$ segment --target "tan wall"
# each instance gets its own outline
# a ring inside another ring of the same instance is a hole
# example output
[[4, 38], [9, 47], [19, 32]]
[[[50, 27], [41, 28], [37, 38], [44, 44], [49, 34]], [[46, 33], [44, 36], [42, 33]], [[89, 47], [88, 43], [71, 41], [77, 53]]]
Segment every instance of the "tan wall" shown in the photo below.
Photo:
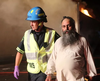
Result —
[[[42, 7], [46, 14], [47, 15], [48, 23], [45, 23], [45, 25], [54, 29], [60, 34], [61, 34], [60, 24], [62, 17], [66, 15], [66, 16], [70, 16], [74, 18], [76, 22], [78, 19], [77, 18], [77, 5], [76, 3], [71, 1], [72, 0], [0, 0], [0, 59], [3, 60], [1, 59], [5, 60], [5, 58], [8, 58], [15, 57], [16, 53], [16, 48], [20, 42], [21, 39], [25, 31], [26, 30], [30, 28], [29, 23], [29, 22], [25, 20], [27, 16], [27, 12], [32, 8], [36, 6], [38, 6]], [[77, 22], [76, 23], [77, 26]]]

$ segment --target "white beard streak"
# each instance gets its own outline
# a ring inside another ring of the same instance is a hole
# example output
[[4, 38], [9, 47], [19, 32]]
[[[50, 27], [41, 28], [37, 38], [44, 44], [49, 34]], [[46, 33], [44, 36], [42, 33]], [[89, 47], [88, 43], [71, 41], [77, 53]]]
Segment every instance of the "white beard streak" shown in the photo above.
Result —
[[67, 45], [72, 45], [78, 40], [75, 34], [76, 33], [69, 33], [71, 34], [67, 33], [69, 34], [63, 33], [62, 39], [62, 43], [65, 48]]

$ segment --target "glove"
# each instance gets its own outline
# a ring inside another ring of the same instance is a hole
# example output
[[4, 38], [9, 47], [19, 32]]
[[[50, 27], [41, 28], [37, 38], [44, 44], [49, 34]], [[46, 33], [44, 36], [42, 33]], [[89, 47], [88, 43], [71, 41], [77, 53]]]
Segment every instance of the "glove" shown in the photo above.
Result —
[[19, 67], [17, 66], [15, 66], [14, 71], [14, 76], [17, 80], [18, 79], [19, 73]]

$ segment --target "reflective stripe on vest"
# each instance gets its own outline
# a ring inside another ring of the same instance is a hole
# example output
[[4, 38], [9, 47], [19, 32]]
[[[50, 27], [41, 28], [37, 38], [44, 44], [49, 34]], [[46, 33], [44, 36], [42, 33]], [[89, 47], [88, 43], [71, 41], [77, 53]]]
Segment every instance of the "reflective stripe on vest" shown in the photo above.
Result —
[[[54, 42], [55, 32], [54, 30], [46, 29], [45, 38], [44, 39], [44, 43], [48, 45], [46, 47], [42, 46], [43, 47], [39, 50], [37, 43], [34, 38], [34, 36], [31, 32], [30, 34], [31, 30], [26, 31], [24, 36], [24, 40], [25, 52], [27, 59], [28, 64], [27, 69], [29, 72], [33, 73], [37, 73], [41, 70], [43, 73], [46, 69], [46, 65], [49, 57], [52, 51], [54, 46]], [[35, 68], [32, 68], [33, 67]]]

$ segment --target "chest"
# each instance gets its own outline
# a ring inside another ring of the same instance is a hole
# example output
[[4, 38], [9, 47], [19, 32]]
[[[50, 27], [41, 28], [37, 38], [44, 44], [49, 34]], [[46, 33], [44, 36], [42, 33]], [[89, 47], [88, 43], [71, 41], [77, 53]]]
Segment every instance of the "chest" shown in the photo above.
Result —
[[60, 58], [65, 59], [75, 59], [84, 57], [84, 46], [79, 42], [77, 43], [76, 43], [73, 45], [69, 45], [65, 47], [62, 46], [62, 45], [57, 48], [57, 58], [60, 59], [58, 58], [62, 59]]

